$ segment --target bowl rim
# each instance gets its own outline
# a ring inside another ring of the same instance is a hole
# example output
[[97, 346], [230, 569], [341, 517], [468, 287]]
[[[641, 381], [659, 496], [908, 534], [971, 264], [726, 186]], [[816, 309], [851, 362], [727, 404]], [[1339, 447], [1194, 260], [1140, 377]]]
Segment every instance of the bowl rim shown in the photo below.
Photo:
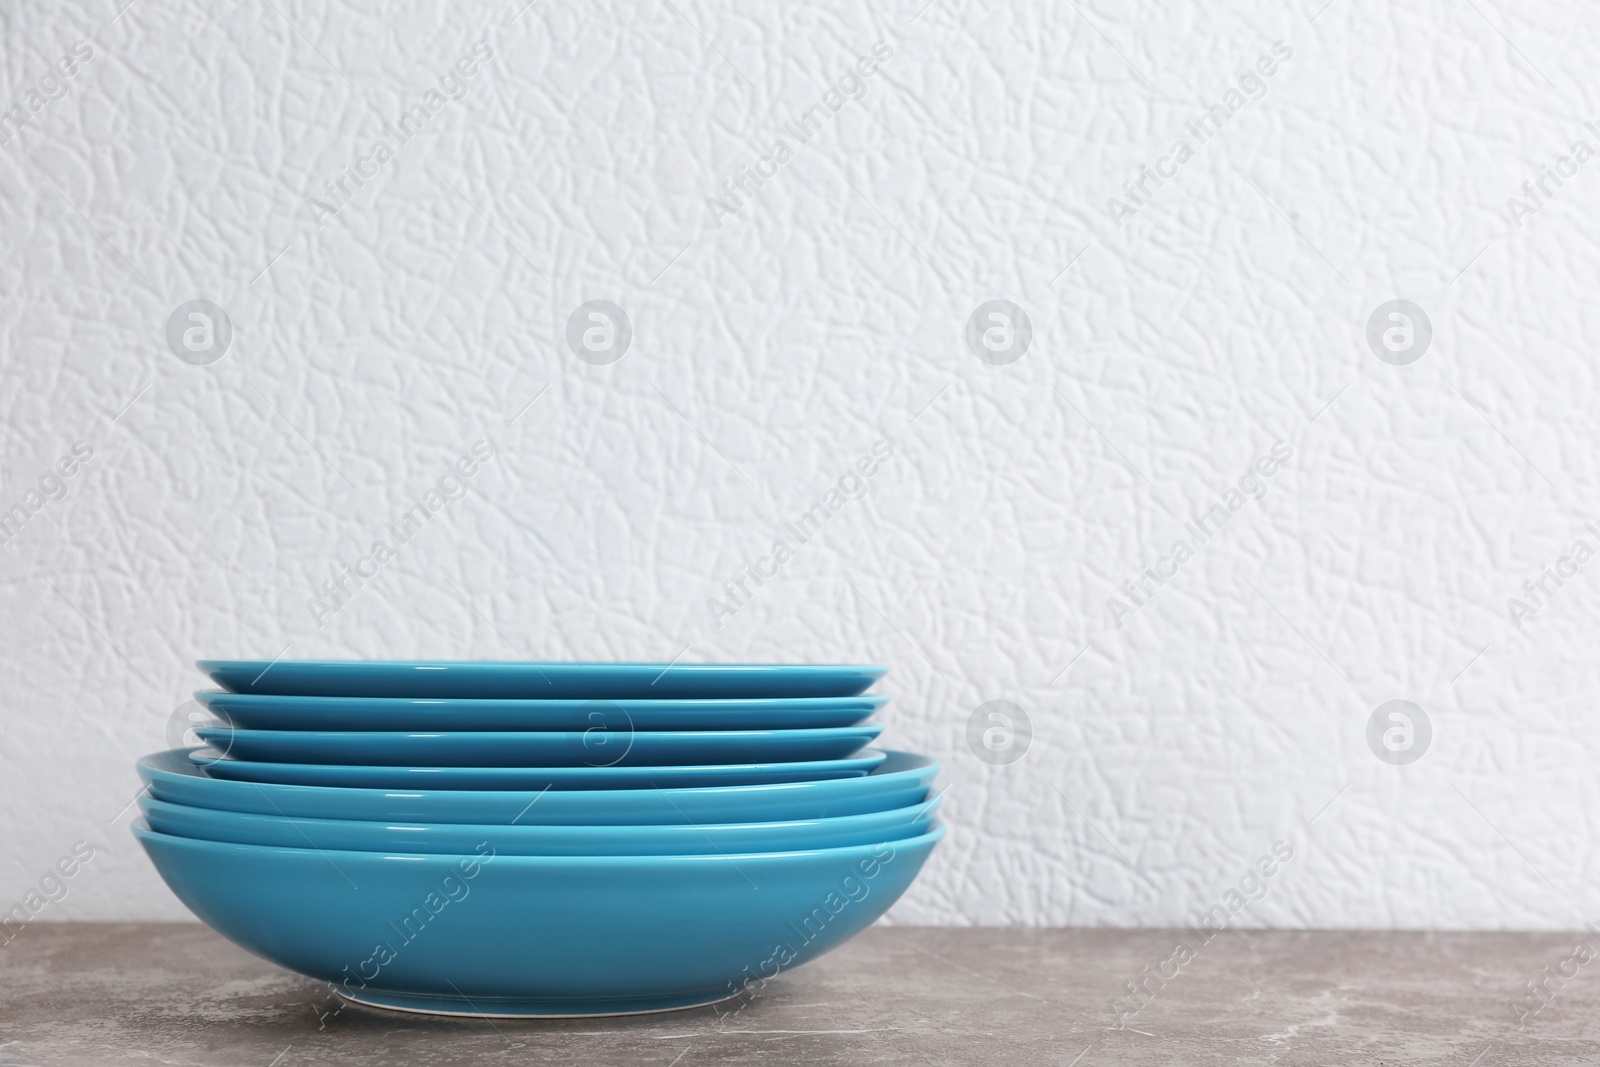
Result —
[[[195, 734], [205, 739], [207, 732], [220, 736], [243, 735], [246, 740], [265, 740], [273, 738], [332, 740], [351, 740], [376, 738], [390, 740], [397, 738], [447, 740], [468, 737], [501, 740], [531, 736], [543, 739], [563, 739], [586, 736], [586, 730], [321, 730], [244, 728], [216, 724], [193, 727]], [[807, 740], [859, 737], [869, 741], [878, 737], [887, 726], [880, 722], [867, 722], [844, 726], [755, 729], [657, 730], [614, 730], [609, 732], [621, 735], [664, 737], [696, 741], [730, 737], [742, 740], [766, 739], [777, 736]]]
[[890, 670], [886, 665], [850, 663], [716, 662], [605, 661], [571, 660], [471, 660], [351, 659], [209, 659], [194, 660], [196, 668], [208, 673], [214, 670], [250, 669], [257, 666], [356, 668], [371, 666], [437, 669], [473, 667], [582, 668], [642, 668], [686, 673], [770, 671], [776, 670], [833, 671], [845, 670], [872, 674], [880, 678]]
[[[807, 819], [789, 819], [766, 822], [716, 822], [647, 824], [430, 823], [279, 815], [206, 808], [168, 800], [145, 794], [136, 798], [141, 811], [148, 811], [151, 806], [200, 813], [206, 818], [251, 822], [265, 820], [277, 824], [309, 825], [314, 829], [320, 824], [336, 824], [340, 826], [365, 826], [396, 830], [438, 830], [487, 833], [514, 830], [556, 831], [555, 836], [572, 836], [600, 831], [602, 836], [622, 836], [627, 833], [664, 831], [667, 835], [678, 836], [710, 828], [747, 831], [836, 825], [841, 822], [892, 821], [899, 818], [909, 824], [931, 816], [942, 807], [945, 790], [941, 789], [919, 802], [889, 809]], [[364, 852], [373, 850], [351, 849]]]
[[[620, 804], [646, 797], [711, 794], [740, 797], [861, 787], [844, 783], [871, 783], [875, 789], [886, 782], [908, 781], [926, 775], [930, 782], [942, 769], [941, 761], [929, 755], [901, 749], [875, 748], [887, 758], [862, 776], [806, 781], [625, 789], [585, 789], [549, 790], [551, 795], [592, 798], [602, 795], [621, 798], [604, 803]], [[441, 797], [476, 796], [511, 802], [511, 798], [529, 798], [543, 791], [534, 789], [514, 790], [475, 790], [316, 785], [293, 783], [254, 783], [213, 777], [187, 757], [190, 752], [210, 746], [194, 746], [159, 750], [139, 757], [134, 766], [147, 785], [153, 777], [164, 775], [179, 777], [196, 788], [232, 792], [248, 788], [291, 791], [289, 796], [317, 797], [323, 789], [370, 799], [389, 798], [431, 801]], [[909, 765], [883, 769], [901, 762]]]
[[393, 705], [464, 705], [475, 708], [528, 707], [532, 710], [556, 706], [578, 706], [594, 703], [618, 705], [625, 710], [648, 707], [662, 707], [674, 710], [705, 706], [734, 709], [798, 705], [811, 709], [845, 708], [864, 705], [879, 709], [892, 699], [888, 694], [864, 693], [850, 696], [787, 697], [643, 698], [506, 698], [462, 697], [401, 697], [289, 694], [238, 692], [218, 688], [192, 691], [193, 697], [208, 708], [214, 703], [268, 704], [274, 702], [310, 702], [339, 704], [351, 707]]
[[925, 833], [902, 839], [889, 839], [871, 844], [777, 851], [704, 854], [554, 856], [530, 856], [471, 853], [408, 853], [396, 851], [363, 851], [305, 848], [212, 841], [162, 833], [151, 829], [142, 816], [131, 824], [132, 832], [146, 848], [150, 841], [169, 847], [184, 848], [204, 854], [242, 856], [277, 854], [299, 858], [321, 858], [333, 863], [342, 858], [352, 863], [417, 862], [437, 864], [465, 861], [502, 866], [580, 869], [584, 868], [665, 867], [686, 867], [725, 863], [847, 858], [878, 859], [877, 850], [887, 845], [894, 850], [934, 846], [947, 834], [947, 823], [937, 818]]

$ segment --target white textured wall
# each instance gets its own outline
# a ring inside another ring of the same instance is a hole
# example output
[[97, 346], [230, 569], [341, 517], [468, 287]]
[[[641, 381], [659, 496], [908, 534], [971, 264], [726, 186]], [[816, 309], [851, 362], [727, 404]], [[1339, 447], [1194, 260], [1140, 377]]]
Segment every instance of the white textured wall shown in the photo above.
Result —
[[[211, 655], [877, 660], [891, 665], [888, 739], [944, 759], [952, 835], [895, 917], [899, 922], [1177, 924], [1221, 901], [1280, 840], [1293, 852], [1233, 922], [1319, 926], [1554, 927], [1600, 917], [1594, 892], [1600, 563], [1587, 563], [1517, 629], [1506, 601], [1581, 540], [1600, 549], [1595, 411], [1600, 160], [1586, 163], [1518, 227], [1506, 200], [1580, 139], [1598, 149], [1600, 21], [1581, 5], [1340, 0], [1279, 4], [673, 3], [198, 3], [24, 2], [2, 16], [3, 106], [21, 103], [29, 121], [0, 151], [0, 509], [16, 505], [78, 441], [93, 454], [0, 550], [0, 789], [5, 815], [0, 911], [20, 900], [79, 838], [97, 851], [39, 918], [180, 917], [128, 832], [136, 755], [164, 746], [168, 717], [200, 680], [189, 661]], [[481, 439], [494, 447], [468, 488], [320, 628], [306, 600]], [[894, 457], [718, 629], [706, 602], [882, 438]], [[1118, 589], [1153, 566], [1274, 444], [1292, 456], [1141, 606]], [[567, 347], [568, 316], [596, 298], [625, 308], [634, 336], [620, 361], [592, 366]], [[224, 307], [234, 332], [221, 360], [190, 366], [168, 347], [168, 316], [195, 298]], [[1419, 704], [1433, 729], [1422, 759], [1392, 767], [1368, 748], [1368, 716], [1392, 698]], [[1409, 366], [1380, 361], [1366, 342], [1369, 315], [1399, 297], [1427, 311], [1432, 344]], [[1033, 333], [1020, 360], [992, 366], [967, 346], [967, 318], [992, 298], [1021, 306]], [[806, 144], [783, 128], [881, 40], [892, 55]], [[969, 718], [992, 699], [1024, 708], [1033, 736], [1020, 761], [991, 766]], [[385, 130], [477, 41], [493, 52], [405, 145]], [[1207, 143], [1185, 129], [1280, 40], [1292, 53]], [[344, 204], [322, 187], [387, 137], [397, 154]], [[786, 159], [754, 197], [707, 207], [724, 181], [770, 157], [782, 137]], [[1179, 139], [1194, 153], [1141, 205], [1120, 190]], [[94, 52], [63, 84], [48, 75], [80, 40]]]

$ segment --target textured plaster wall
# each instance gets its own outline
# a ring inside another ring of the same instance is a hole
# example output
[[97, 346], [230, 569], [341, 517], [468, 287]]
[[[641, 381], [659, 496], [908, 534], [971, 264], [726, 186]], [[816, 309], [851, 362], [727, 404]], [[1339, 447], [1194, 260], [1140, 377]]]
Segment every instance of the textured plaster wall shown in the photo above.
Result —
[[[1291, 4], [581, 3], [56, 2], [25, 0], [0, 14], [0, 104], [27, 119], [0, 131], [0, 507], [28, 515], [0, 546], [0, 911], [19, 901], [81, 839], [94, 853], [39, 919], [183, 916], [130, 837], [136, 756], [163, 746], [203, 655], [868, 660], [891, 664], [886, 740], [942, 758], [951, 836], [893, 919], [921, 923], [1181, 924], [1220, 903], [1230, 922], [1292, 926], [1572, 927], [1595, 917], [1600, 590], [1595, 411], [1600, 165], [1572, 145], [1599, 146], [1600, 19], [1580, 4], [1312, 1]], [[307, 603], [481, 440], [494, 456], [336, 612]], [[894, 455], [746, 600], [723, 590], [882, 439]], [[1398, 355], [1368, 341], [1375, 308], [1411, 300], [1432, 327]], [[188, 352], [168, 318], [195, 299], [224, 309], [232, 332]], [[1395, 755], [1368, 737], [1375, 708], [1413, 701], [1411, 747]], [[1012, 330], [972, 347], [967, 320], [988, 300], [1010, 301]], [[597, 356], [607, 324], [572, 313], [594, 299], [618, 305], [632, 336]], [[420, 102], [428, 122], [404, 142], [388, 126]], [[1523, 593], [1583, 540], [1560, 585]], [[1189, 125], [1220, 103], [1228, 120], [1206, 140]], [[819, 130], [802, 142], [795, 117], [820, 101]], [[1144, 164], [1169, 176], [1126, 192]], [[1567, 173], [1529, 196], [1543, 164]], [[71, 478], [47, 478], [78, 447]]]

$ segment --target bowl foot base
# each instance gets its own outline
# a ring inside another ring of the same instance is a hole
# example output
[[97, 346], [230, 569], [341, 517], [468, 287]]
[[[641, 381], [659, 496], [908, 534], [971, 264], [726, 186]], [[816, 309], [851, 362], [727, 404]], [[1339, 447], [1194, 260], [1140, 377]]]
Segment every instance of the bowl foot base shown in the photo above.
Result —
[[492, 1019], [527, 1019], [592, 1018], [668, 1012], [707, 1006], [736, 998], [740, 991], [702, 991], [662, 997], [644, 997], [627, 1000], [521, 1000], [501, 998], [477, 998], [398, 994], [364, 990], [356, 995], [341, 989], [337, 993], [345, 999], [360, 1005], [421, 1014]]

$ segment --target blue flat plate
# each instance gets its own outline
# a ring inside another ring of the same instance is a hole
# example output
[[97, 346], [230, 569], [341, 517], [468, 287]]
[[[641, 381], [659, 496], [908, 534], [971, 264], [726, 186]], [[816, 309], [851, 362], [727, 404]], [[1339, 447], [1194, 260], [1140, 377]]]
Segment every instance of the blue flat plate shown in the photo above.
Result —
[[206, 841], [161, 834], [138, 822], [133, 831], [168, 886], [193, 913], [222, 935], [254, 954], [332, 985], [335, 993], [361, 1003], [414, 1011], [521, 1017], [600, 1015], [672, 1010], [754, 993], [765, 980], [840, 945], [875, 921], [904, 893], [945, 831], [942, 823], [920, 837], [832, 849], [732, 855], [536, 857], [498, 854], [488, 841], [463, 856], [301, 849]]
[[504, 700], [437, 698], [299, 696], [209, 691], [194, 694], [207, 709], [231, 726], [253, 729], [457, 731], [502, 730], [564, 731], [589, 729], [599, 721], [629, 721], [636, 730], [778, 729], [842, 727], [861, 723], [888, 702], [887, 696], [867, 695], [844, 697], [674, 700]]
[[787, 763], [841, 759], [858, 752], [882, 732], [881, 723], [829, 729], [635, 732], [622, 723], [579, 732], [468, 732], [414, 733], [367, 731], [240, 730], [229, 727], [197, 727], [195, 733], [212, 748], [234, 759], [279, 763], [452, 767], [582, 767], [595, 768], [688, 765]]
[[501, 855], [620, 855], [729, 854], [839, 847], [919, 836], [929, 830], [942, 798], [936, 795], [923, 803], [876, 812], [813, 820], [628, 826], [574, 826], [453, 824], [396, 824], [229, 812], [171, 803], [148, 797], [138, 798], [141, 809], [152, 830], [177, 836], [236, 843], [334, 850], [466, 855], [486, 841]]
[[887, 757], [884, 752], [870, 749], [860, 755], [843, 759], [772, 763], [669, 766], [470, 767], [367, 766], [355, 765], [260, 762], [221, 757], [215, 750], [199, 749], [189, 752], [190, 761], [205, 767], [210, 776], [241, 781], [388, 789], [407, 788], [482, 790], [630, 789], [809, 781], [865, 775]]
[[245, 782], [215, 777], [189, 760], [185, 749], [171, 749], [140, 758], [136, 769], [153, 797], [177, 803], [220, 810], [299, 817], [413, 823], [509, 823], [555, 825], [681, 824], [813, 819], [871, 812], [923, 802], [940, 767], [927, 756], [892, 750], [880, 765], [864, 776], [817, 781], [673, 788], [574, 790], [435, 790], [415, 787], [395, 790]]
[[200, 660], [196, 665], [227, 691], [293, 695], [536, 699], [777, 698], [851, 696], [861, 693], [886, 673], [887, 668], [867, 665], [826, 665], [444, 661], [388, 661]]

